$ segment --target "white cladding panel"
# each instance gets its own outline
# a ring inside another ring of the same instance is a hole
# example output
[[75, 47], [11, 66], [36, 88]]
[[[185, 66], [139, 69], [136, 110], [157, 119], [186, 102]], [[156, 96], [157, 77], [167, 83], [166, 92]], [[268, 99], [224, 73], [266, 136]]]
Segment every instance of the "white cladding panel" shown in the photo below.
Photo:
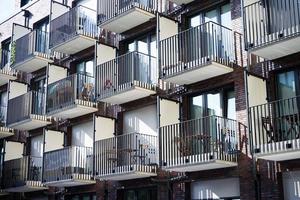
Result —
[[163, 40], [170, 37], [175, 35], [178, 34], [178, 23], [175, 21], [164, 17], [160, 17], [160, 40]]
[[6, 141], [5, 146], [5, 156], [4, 161], [14, 160], [15, 159], [19, 159], [23, 157], [24, 145], [23, 143], [16, 142]]
[[115, 127], [115, 120], [111, 118], [99, 117], [101, 116], [96, 116], [95, 119], [95, 141], [97, 141], [109, 138], [114, 137]]
[[157, 135], [157, 122], [156, 117], [157, 113], [156, 109], [156, 105], [151, 105], [142, 108], [131, 111], [129, 111], [124, 113], [123, 125], [123, 129], [124, 133], [140, 133], [152, 135]]
[[97, 1], [93, 0], [82, 0], [80, 1], [79, 1], [77, 5], [79, 5], [92, 9], [96, 10], [97, 6]]
[[284, 172], [283, 175], [283, 183], [284, 195], [284, 199], [291, 200], [300, 200], [300, 171], [291, 171], [289, 172]]
[[160, 111], [160, 127], [161, 127], [173, 124], [179, 123], [180, 115], [180, 103], [178, 102], [173, 101], [165, 99], [160, 99], [159, 105]]
[[42, 157], [43, 155], [43, 135], [38, 135], [40, 136], [35, 136], [31, 138], [31, 156], [36, 157]]
[[13, 41], [15, 41], [20, 38], [31, 32], [31, 29], [20, 25], [18, 24], [14, 24], [13, 27], [13, 38], [12, 36]]
[[62, 149], [64, 146], [64, 133], [62, 132], [54, 131], [50, 130], [46, 130], [45, 133], [45, 152], [47, 152], [55, 150]]
[[89, 122], [80, 124], [72, 127], [72, 145], [76, 146], [93, 147], [93, 143], [94, 127], [93, 121], [91, 121]]
[[248, 87], [249, 103], [249, 107], [254, 106], [262, 104], [267, 103], [267, 99], [266, 101], [267, 96], [266, 85], [266, 81], [257, 77], [250, 75], [248, 77]]
[[201, 181], [193, 182], [191, 185], [191, 193], [192, 199], [219, 199], [233, 197], [239, 197], [240, 195], [240, 190], [239, 179], [237, 178], [230, 178], [226, 179], [214, 180]]
[[111, 47], [103, 44], [97, 44], [97, 65], [107, 62], [116, 58], [116, 48]]
[[15, 81], [10, 81], [9, 86], [9, 100], [24, 94], [27, 93], [28, 89], [27, 84], [20, 83]]
[[52, 2], [52, 8], [51, 12], [52, 12], [51, 16], [51, 20], [55, 19], [56, 18], [69, 11], [69, 7], [66, 6], [61, 4], [62, 3], [58, 3], [54, 1], [50, 1]]
[[63, 79], [67, 77], [67, 69], [62, 67], [50, 64], [48, 66], [48, 84], [50, 84], [59, 80]]

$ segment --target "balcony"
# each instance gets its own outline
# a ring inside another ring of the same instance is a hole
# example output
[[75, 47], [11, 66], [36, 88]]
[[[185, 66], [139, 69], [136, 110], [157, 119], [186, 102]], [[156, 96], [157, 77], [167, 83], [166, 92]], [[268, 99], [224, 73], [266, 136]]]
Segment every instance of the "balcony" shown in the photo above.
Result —
[[4, 176], [3, 180], [4, 190], [7, 192], [32, 192], [47, 189], [42, 185], [41, 181], [42, 175], [42, 158], [40, 157], [24, 156], [23, 158], [6, 161], [4, 162], [3, 175]]
[[213, 169], [233, 167], [237, 166], [239, 136], [237, 132], [237, 125], [236, 121], [216, 116], [210, 116], [202, 118], [183, 122], [176, 124], [165, 126], [160, 128], [160, 142], [161, 164], [163, 169], [171, 171], [184, 172], [207, 170]]
[[155, 94], [157, 78], [157, 71], [156, 58], [142, 53], [136, 52], [131, 52], [124, 55], [120, 56], [115, 59], [99, 65], [96, 70], [97, 85], [96, 86], [96, 94], [99, 101], [105, 102], [113, 104], [121, 104], [142, 98]]
[[126, 180], [156, 176], [157, 162], [157, 137], [152, 135], [143, 134], [137, 133], [130, 133], [132, 134], [127, 134], [97, 141], [95, 143], [95, 173], [98, 178], [108, 180], [118, 180], [116, 181]]
[[249, 108], [250, 136], [252, 149], [256, 157], [264, 159], [278, 161], [296, 159], [300, 158], [300, 153], [299, 124], [300, 120], [299, 107], [300, 97], [294, 97], [292, 98], [279, 100], [260, 105], [254, 106]]
[[107, 30], [117, 33], [122, 33], [144, 23], [155, 17], [155, 13], [157, 5], [155, 0], [98, 0], [98, 10], [97, 8], [98, 23], [101, 27]]
[[53, 61], [48, 48], [48, 33], [39, 30], [35, 30], [31, 32], [16, 40], [12, 45], [12, 52], [14, 51], [15, 53], [11, 55], [11, 65], [12, 69], [18, 70], [29, 73], [36, 71], [48, 65], [48, 63], [53, 62]]
[[163, 80], [181, 85], [190, 84], [229, 73], [233, 71], [234, 65], [242, 65], [240, 58], [237, 53], [242, 50], [239, 41], [241, 41], [241, 35], [225, 27], [213, 22], [208, 22], [196, 27], [189, 29], [171, 37], [161, 41], [160, 43], [161, 51], [161, 61], [160, 76]]
[[89, 147], [70, 146], [65, 148], [52, 151], [44, 153], [44, 164], [43, 179], [43, 183], [48, 186], [59, 187], [67, 187], [83, 185], [95, 183], [92, 177], [93, 175], [93, 149]]
[[49, 84], [47, 90], [48, 90], [47, 95], [47, 115], [64, 119], [73, 118], [95, 112], [97, 111], [97, 105], [95, 101], [94, 88], [94, 83], [95, 81], [93, 77], [88, 76], [81, 74], [75, 74], [66, 78], [53, 83]]
[[96, 38], [97, 38], [99, 33], [96, 21], [96, 11], [86, 7], [82, 6], [78, 6], [73, 8], [69, 11], [54, 19], [50, 23], [50, 48], [55, 51], [67, 54], [74, 54], [95, 45]]
[[10, 81], [8, 80], [13, 80], [17, 79], [17, 72], [9, 67], [9, 53], [10, 52], [3, 49], [1, 50], [0, 71], [0, 86], [7, 84]]
[[29, 92], [9, 100], [8, 104], [7, 125], [8, 127], [20, 130], [31, 130], [46, 126], [51, 123], [51, 119], [45, 115], [45, 95], [42, 93], [34, 91]]
[[300, 46], [298, 45], [300, 41], [300, 5], [298, 0], [282, 0], [264, 1], [262, 0], [245, 7], [244, 10], [245, 44], [246, 48], [252, 53], [261, 57], [271, 60], [289, 55], [300, 51]]
[[185, 4], [187, 4], [192, 2], [195, 0], [171, 0], [172, 2], [178, 5]]
[[5, 127], [6, 121], [7, 110], [7, 106], [0, 106], [0, 134], [0, 139], [14, 135], [14, 133], [13, 129], [12, 129]]

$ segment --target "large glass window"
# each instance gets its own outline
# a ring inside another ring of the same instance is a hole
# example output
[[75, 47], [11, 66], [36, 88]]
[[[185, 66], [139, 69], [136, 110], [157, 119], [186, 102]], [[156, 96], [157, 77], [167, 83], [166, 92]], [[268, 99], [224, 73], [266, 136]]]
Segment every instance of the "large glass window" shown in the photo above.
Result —
[[287, 71], [289, 72], [279, 73], [277, 76], [277, 98], [279, 99], [283, 99], [297, 96], [298, 94], [299, 96], [299, 88], [295, 88], [300, 84], [299, 80], [299, 76], [297, 71]]
[[89, 61], [84, 61], [77, 64], [76, 67], [76, 71], [77, 73], [93, 77], [94, 75], [94, 64], [93, 60], [87, 60]]
[[156, 57], [157, 53], [156, 48], [156, 35], [154, 34], [148, 34], [148, 35], [141, 37], [133, 41], [132, 41], [126, 45], [127, 47], [127, 52], [130, 52], [137, 51], [144, 54], [149, 55]]
[[33, 25], [33, 26], [36, 31], [36, 51], [40, 52], [45, 53], [48, 51], [48, 47], [49, 41], [48, 41], [49, 23], [49, 18], [47, 17], [37, 22]]
[[10, 44], [11, 41], [10, 38], [2, 42], [1, 47], [1, 53], [0, 68], [4, 67], [9, 61]]
[[231, 119], [235, 119], [236, 117], [235, 96], [233, 89], [221, 89], [215, 91], [209, 92], [195, 96], [194, 95], [191, 99], [190, 106], [190, 118], [193, 119], [197, 119], [199, 118], [213, 115], [225, 117]]
[[157, 195], [156, 190], [155, 188], [143, 188], [139, 189], [136, 189], [128, 190], [124, 192], [125, 200], [155, 200], [157, 199]]

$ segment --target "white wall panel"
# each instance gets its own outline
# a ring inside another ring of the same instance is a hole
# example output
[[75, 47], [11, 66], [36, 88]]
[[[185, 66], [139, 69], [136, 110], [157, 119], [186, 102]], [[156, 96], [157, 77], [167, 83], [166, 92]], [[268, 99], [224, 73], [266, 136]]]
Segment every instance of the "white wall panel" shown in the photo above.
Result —
[[51, 20], [52, 20], [56, 18], [69, 11], [69, 7], [66, 6], [61, 4], [54, 1], [50, 2], [52, 3], [52, 8], [51, 13], [52, 11]]
[[111, 118], [108, 118], [97, 116], [95, 118], [95, 141], [99, 141], [100, 140], [109, 138], [114, 137], [115, 127], [115, 120]]
[[18, 24], [14, 24], [13, 27], [13, 41], [15, 41], [20, 38], [31, 32], [31, 29], [28, 28], [20, 25]]
[[93, 121], [90, 121], [90, 122], [79, 124], [72, 127], [72, 145], [79, 146], [89, 147], [93, 147], [93, 143], [94, 127]]
[[51, 64], [49, 64], [48, 67], [48, 84], [50, 84], [57, 81], [67, 77], [67, 69], [62, 67]]
[[267, 99], [266, 101], [267, 96], [266, 85], [266, 81], [257, 77], [250, 75], [248, 77], [248, 85], [249, 105], [250, 107], [253, 106], [262, 104], [267, 103]]
[[124, 113], [123, 122], [123, 132], [126, 133], [135, 133], [133, 132], [148, 134], [153, 135], [157, 135], [157, 120], [156, 116], [157, 114], [156, 109], [156, 105], [151, 105], [142, 108], [131, 111], [129, 111]]
[[4, 161], [12, 160], [15, 159], [19, 159], [23, 157], [24, 145], [23, 143], [7, 141], [5, 143], [5, 154]]
[[159, 105], [160, 109], [160, 127], [161, 127], [177, 123], [179, 123], [180, 115], [180, 103], [178, 102], [173, 101], [165, 99], [160, 99]]
[[9, 99], [12, 99], [16, 97], [24, 94], [27, 93], [28, 89], [28, 88], [27, 84], [20, 83], [15, 81], [10, 81], [9, 86]]
[[193, 182], [191, 185], [191, 193], [192, 199], [216, 199], [232, 197], [239, 197], [240, 195], [240, 191], [239, 189], [240, 187], [238, 178], [227, 178], [229, 179], [210, 180]]
[[55, 131], [49, 130], [45, 130], [45, 148], [45, 152], [54, 151], [52, 150], [62, 149], [64, 146], [64, 133], [62, 132]]
[[160, 40], [163, 40], [177, 34], [178, 32], [178, 23], [175, 21], [164, 17], [160, 17]]
[[116, 58], [116, 48], [111, 47], [106, 45], [101, 44], [97, 44], [97, 65], [104, 63]]

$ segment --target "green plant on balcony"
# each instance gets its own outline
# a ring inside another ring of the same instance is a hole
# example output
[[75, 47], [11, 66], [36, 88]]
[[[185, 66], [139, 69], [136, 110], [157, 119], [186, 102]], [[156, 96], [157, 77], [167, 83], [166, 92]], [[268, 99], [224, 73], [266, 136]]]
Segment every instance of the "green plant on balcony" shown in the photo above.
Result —
[[11, 45], [11, 53], [10, 62], [12, 66], [15, 62], [16, 52], [16, 43], [14, 40]]

